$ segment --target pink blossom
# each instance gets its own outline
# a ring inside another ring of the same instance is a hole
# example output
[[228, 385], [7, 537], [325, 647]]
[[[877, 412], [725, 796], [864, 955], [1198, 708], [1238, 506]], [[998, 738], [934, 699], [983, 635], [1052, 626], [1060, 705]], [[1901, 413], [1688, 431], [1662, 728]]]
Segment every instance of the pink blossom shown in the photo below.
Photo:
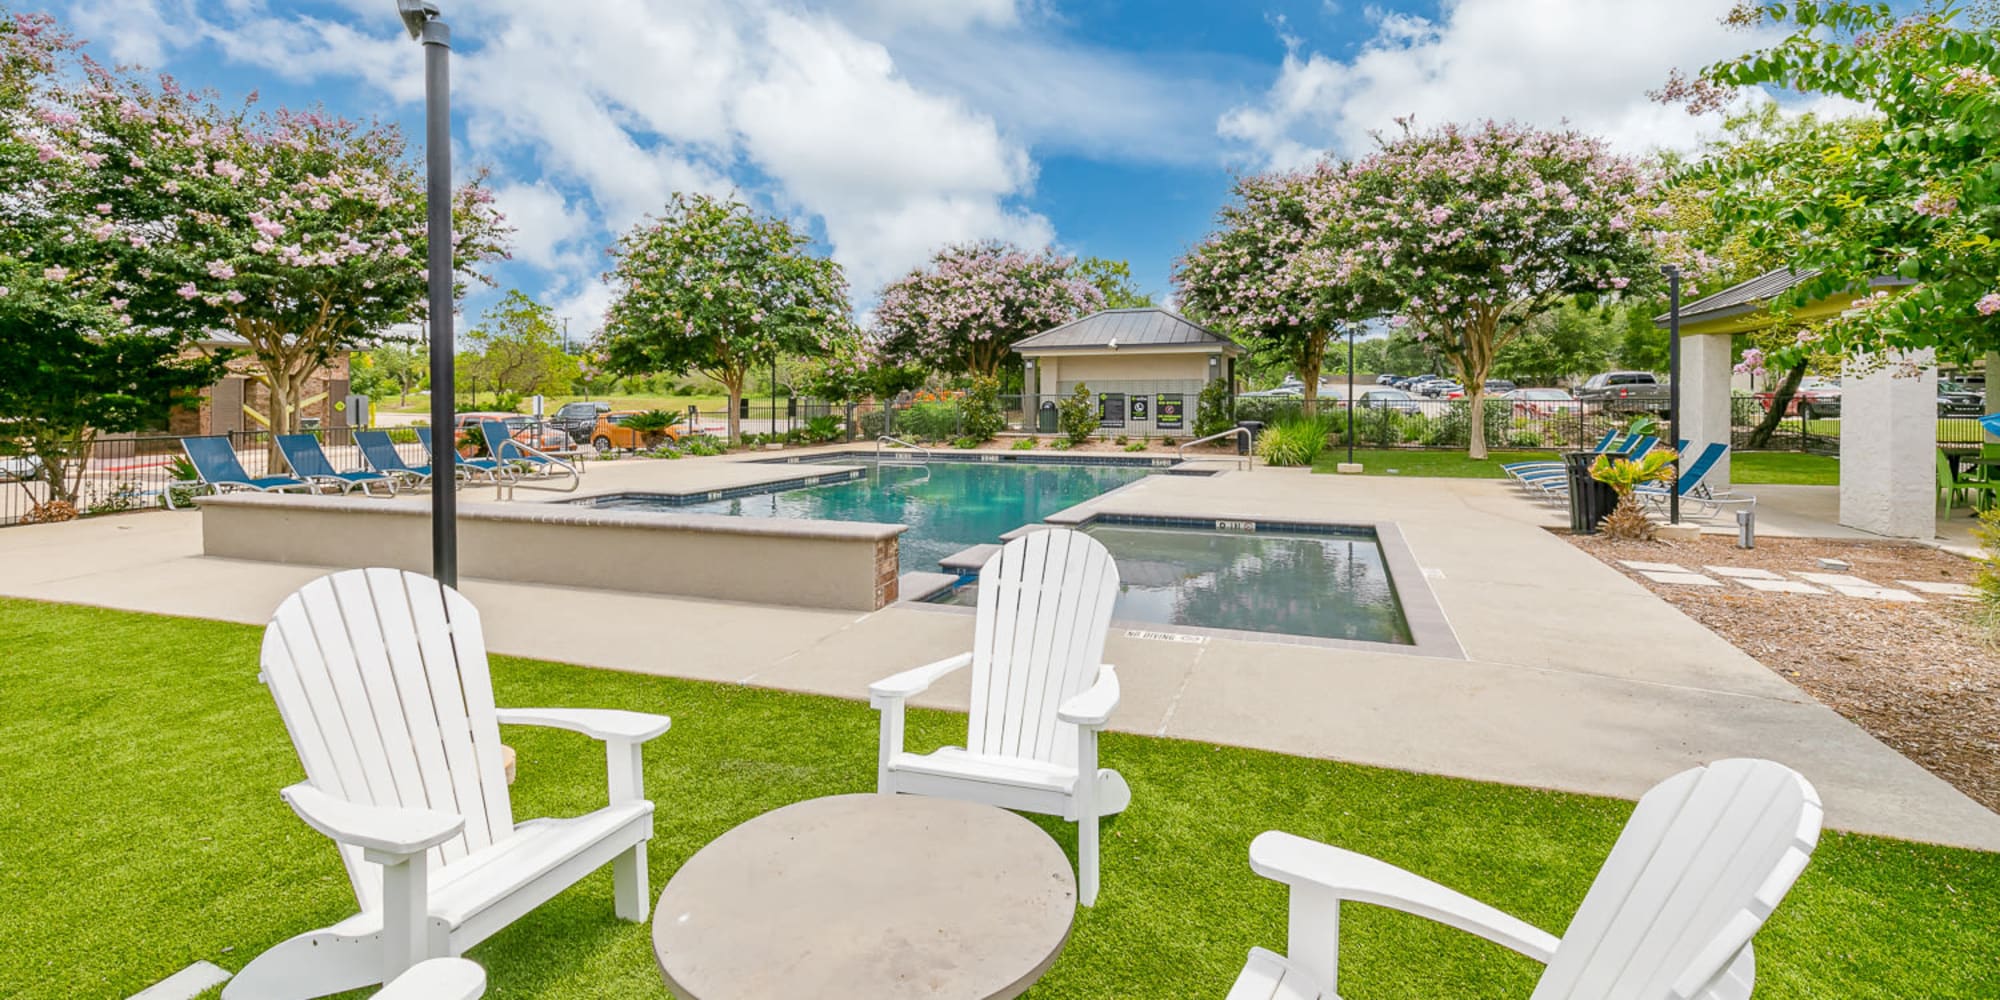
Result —
[[236, 276], [236, 272], [226, 261], [216, 260], [207, 264], [207, 273], [212, 277], [218, 280], [228, 280]]
[[94, 169], [100, 166], [105, 161], [106, 157], [102, 154], [92, 151], [86, 151], [79, 156], [80, 161], [87, 167]]
[[65, 280], [68, 276], [68, 272], [65, 268], [58, 266], [52, 266], [44, 269], [43, 276], [46, 280], [53, 282], [60, 282]]
[[200, 295], [199, 290], [191, 283], [187, 283], [178, 288], [177, 292], [183, 299], [192, 300]]
[[2000, 311], [2000, 293], [1989, 293], [1976, 302], [1976, 310], [1982, 315], [1990, 316]]

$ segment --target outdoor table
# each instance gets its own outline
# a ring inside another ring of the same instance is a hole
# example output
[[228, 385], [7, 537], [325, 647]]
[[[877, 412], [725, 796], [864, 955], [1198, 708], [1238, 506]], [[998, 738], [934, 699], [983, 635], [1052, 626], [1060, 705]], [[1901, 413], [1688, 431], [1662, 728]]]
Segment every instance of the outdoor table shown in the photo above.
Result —
[[764, 814], [736, 827], [702, 848], [679, 869], [661, 894], [653, 919], [653, 948], [670, 991], [685, 1000], [816, 997], [820, 1000], [889, 1000], [910, 997], [974, 1000], [1017, 997], [1044, 974], [1064, 946], [1074, 917], [1076, 889], [1071, 867], [1061, 848], [1036, 824], [1005, 810], [968, 802], [923, 797], [852, 794], [809, 800]]

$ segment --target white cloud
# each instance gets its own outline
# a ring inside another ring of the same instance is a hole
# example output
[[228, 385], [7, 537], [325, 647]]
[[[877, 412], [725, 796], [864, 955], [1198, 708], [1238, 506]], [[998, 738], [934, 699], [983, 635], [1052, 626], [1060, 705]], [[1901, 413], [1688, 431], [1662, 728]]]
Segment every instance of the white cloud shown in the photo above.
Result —
[[515, 259], [549, 270], [571, 270], [587, 264], [595, 249], [587, 256], [578, 252], [575, 245], [592, 237], [594, 226], [586, 210], [571, 204], [565, 196], [545, 181], [530, 183], [502, 182], [494, 186], [495, 202], [515, 230], [513, 252]]
[[1369, 149], [1371, 132], [1390, 132], [1395, 117], [1414, 114], [1420, 126], [1485, 118], [1514, 119], [1547, 127], [1565, 123], [1603, 135], [1625, 151], [1691, 147], [1712, 124], [1646, 98], [1676, 67], [1688, 71], [1771, 40], [1771, 35], [1744, 34], [1719, 23], [1735, 0], [1446, 0], [1436, 21], [1402, 13], [1376, 14], [1376, 34], [1348, 59], [1301, 51], [1293, 39], [1277, 80], [1259, 103], [1234, 108], [1219, 119], [1217, 131], [1259, 166], [1298, 167], [1327, 150], [1352, 155]]
[[863, 21], [889, 28], [913, 26], [941, 28], [952, 31], [961, 31], [974, 27], [1008, 27], [1017, 24], [1021, 18], [1020, 5], [1014, 0], [857, 0], [853, 5]]

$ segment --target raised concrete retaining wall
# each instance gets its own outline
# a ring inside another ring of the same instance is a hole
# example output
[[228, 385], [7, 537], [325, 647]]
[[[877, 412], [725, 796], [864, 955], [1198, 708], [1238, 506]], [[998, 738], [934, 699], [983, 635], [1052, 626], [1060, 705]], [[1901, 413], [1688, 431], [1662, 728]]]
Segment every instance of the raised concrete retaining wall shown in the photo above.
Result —
[[[805, 521], [596, 509], [562, 504], [460, 503], [458, 510], [459, 569], [463, 577], [809, 607], [874, 610], [897, 600], [898, 537], [905, 525]], [[345, 568], [381, 566], [429, 573], [431, 556], [429, 502], [426, 498], [377, 499], [264, 494], [201, 497], [205, 556]]]

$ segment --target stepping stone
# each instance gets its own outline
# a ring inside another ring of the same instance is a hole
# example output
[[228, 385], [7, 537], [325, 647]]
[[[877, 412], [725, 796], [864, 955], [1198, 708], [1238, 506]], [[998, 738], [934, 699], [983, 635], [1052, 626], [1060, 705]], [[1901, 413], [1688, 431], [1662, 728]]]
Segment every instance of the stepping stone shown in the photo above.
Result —
[[1834, 585], [1832, 589], [1845, 596], [1871, 600], [1911, 603], [1921, 603], [1924, 599], [1909, 591], [1873, 586], [1856, 586]]
[[1685, 568], [1675, 564], [1636, 561], [1620, 560], [1621, 565], [1636, 571], [1649, 572], [1679, 573], [1684, 574], [1691, 573]]
[[1797, 572], [1797, 576], [1808, 581], [1837, 589], [1841, 587], [1878, 588], [1879, 585], [1855, 576], [1843, 574]]
[[1951, 582], [1898, 580], [1896, 583], [1911, 590], [1926, 594], [1956, 597], [1977, 597], [1977, 591], [1965, 584]]
[[1828, 558], [1817, 558], [1815, 563], [1822, 569], [1841, 571], [1852, 569], [1851, 564], [1843, 560]]
[[1672, 585], [1716, 587], [1723, 586], [1720, 581], [1699, 574], [1688, 572], [1641, 571], [1642, 576], [1656, 583]]
[[1760, 580], [1783, 580], [1781, 576], [1768, 570], [1755, 568], [1720, 566], [1704, 566], [1703, 569], [1716, 575], [1734, 579], [1743, 580], [1753, 579]]
[[1799, 594], [1824, 595], [1825, 591], [1803, 582], [1780, 579], [1737, 578], [1736, 582], [1750, 589], [1766, 592]]

